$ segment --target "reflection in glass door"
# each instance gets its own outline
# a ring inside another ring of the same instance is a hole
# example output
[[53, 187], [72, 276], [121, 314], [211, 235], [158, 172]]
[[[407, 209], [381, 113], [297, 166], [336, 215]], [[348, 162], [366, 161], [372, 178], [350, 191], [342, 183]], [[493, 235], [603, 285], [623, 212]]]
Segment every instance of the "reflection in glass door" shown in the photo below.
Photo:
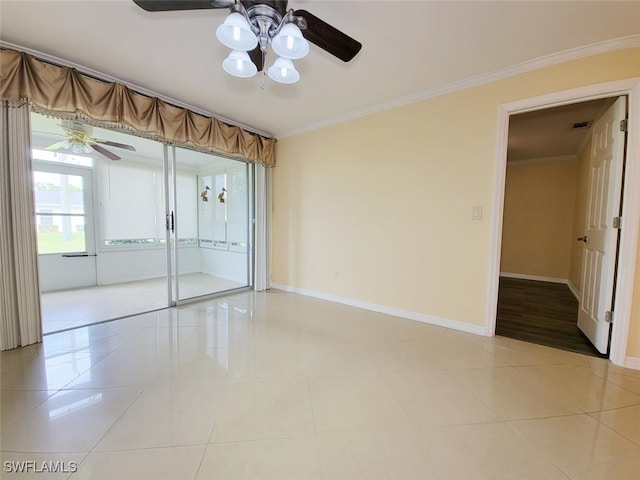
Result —
[[175, 181], [178, 289], [178, 300], [182, 300], [249, 286], [249, 211], [248, 164], [204, 153], [175, 148]]
[[[40, 260], [43, 331], [47, 333], [165, 308], [181, 301], [250, 285], [250, 180], [251, 166], [244, 163], [190, 150], [166, 146], [159, 142], [134, 136], [124, 132], [87, 125], [77, 121], [70, 124], [34, 113], [31, 121], [39, 256]], [[65, 136], [63, 127], [84, 132], [88, 136], [109, 141], [110, 155], [85, 145], [73, 144], [74, 137]]]
[[[98, 128], [78, 121], [72, 122], [32, 113], [31, 120], [38, 243], [43, 332], [47, 333], [168, 307], [166, 262], [165, 197], [163, 147], [161, 143], [133, 136], [123, 132]], [[109, 141], [107, 155], [81, 142], [88, 137]]]

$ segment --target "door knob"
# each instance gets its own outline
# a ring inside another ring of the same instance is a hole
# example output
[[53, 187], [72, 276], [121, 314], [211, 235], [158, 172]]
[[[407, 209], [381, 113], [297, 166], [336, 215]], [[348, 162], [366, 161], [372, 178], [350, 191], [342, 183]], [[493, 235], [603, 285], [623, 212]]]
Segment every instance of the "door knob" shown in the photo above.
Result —
[[577, 237], [577, 241], [581, 241], [585, 243], [587, 243], [587, 237], [586, 235], [578, 238]]

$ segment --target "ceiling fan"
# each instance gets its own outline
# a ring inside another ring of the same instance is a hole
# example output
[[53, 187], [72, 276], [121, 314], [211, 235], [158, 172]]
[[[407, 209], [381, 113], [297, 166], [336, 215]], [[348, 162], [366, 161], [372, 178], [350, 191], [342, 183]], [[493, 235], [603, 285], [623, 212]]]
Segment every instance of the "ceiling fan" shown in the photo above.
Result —
[[132, 151], [136, 151], [135, 147], [125, 144], [99, 139], [92, 137], [93, 127], [89, 125], [79, 122], [70, 120], [62, 120], [62, 123], [58, 125], [63, 129], [66, 139], [55, 143], [46, 147], [46, 150], [57, 150], [63, 148], [74, 153], [89, 153], [93, 150], [112, 160], [119, 160], [122, 158], [101, 145], [120, 148]]
[[307, 41], [313, 43], [346, 63], [352, 60], [361, 49], [362, 44], [305, 10], [287, 10], [287, 0], [133, 0], [138, 6], [150, 12], [209, 9], [229, 9], [230, 13], [224, 22], [216, 31], [217, 38], [226, 46], [232, 49], [231, 55], [223, 62], [223, 67], [227, 73], [239, 77], [250, 77], [263, 70], [267, 51], [270, 44], [278, 57], [274, 63], [267, 71], [270, 78], [281, 83], [295, 83], [300, 77], [292, 62], [308, 54], [309, 48]]

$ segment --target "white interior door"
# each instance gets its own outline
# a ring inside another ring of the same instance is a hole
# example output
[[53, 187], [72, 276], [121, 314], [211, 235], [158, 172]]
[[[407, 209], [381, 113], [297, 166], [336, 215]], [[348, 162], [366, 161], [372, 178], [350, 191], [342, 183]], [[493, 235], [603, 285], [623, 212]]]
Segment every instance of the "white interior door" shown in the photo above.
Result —
[[614, 224], [614, 218], [620, 216], [622, 178], [623, 174], [625, 134], [619, 126], [626, 115], [626, 97], [620, 97], [610, 109], [594, 124], [593, 129], [587, 215], [582, 276], [582, 287], [578, 317], [578, 326], [601, 353], [606, 353], [608, 349], [610, 327], [611, 325], [609, 316], [612, 309], [618, 241], [618, 231]]

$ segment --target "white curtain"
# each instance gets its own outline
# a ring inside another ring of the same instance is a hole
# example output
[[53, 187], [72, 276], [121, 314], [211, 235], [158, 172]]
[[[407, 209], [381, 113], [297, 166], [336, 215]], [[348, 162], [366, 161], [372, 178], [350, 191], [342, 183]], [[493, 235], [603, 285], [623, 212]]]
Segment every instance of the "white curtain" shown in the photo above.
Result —
[[270, 211], [270, 191], [269, 187], [270, 169], [260, 164], [255, 164], [255, 243], [254, 270], [255, 274], [254, 281], [254, 290], [258, 291], [270, 289], [270, 283], [268, 267], [269, 263], [268, 255], [269, 247], [269, 220], [268, 215]]
[[0, 330], [0, 350], [6, 350], [42, 341], [42, 333], [38, 274], [37, 243], [35, 223], [30, 137], [30, 114], [28, 104], [18, 105], [0, 102], [0, 216], [2, 223], [0, 230]]

